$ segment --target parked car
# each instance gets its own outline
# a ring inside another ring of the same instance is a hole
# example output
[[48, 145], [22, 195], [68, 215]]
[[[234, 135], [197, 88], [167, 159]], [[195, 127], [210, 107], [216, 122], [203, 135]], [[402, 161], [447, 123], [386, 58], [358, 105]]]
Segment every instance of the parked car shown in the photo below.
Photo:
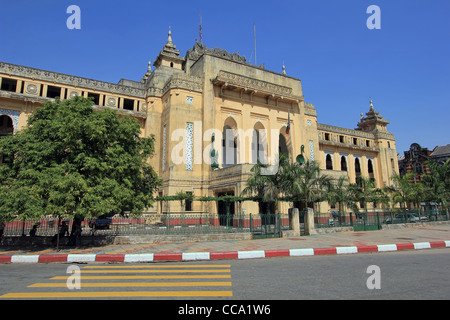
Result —
[[89, 227], [92, 229], [100, 230], [101, 229], [109, 229], [112, 222], [112, 217], [111, 217], [107, 214], [94, 218], [89, 221]]
[[422, 221], [418, 217], [411, 213], [398, 213], [400, 214], [396, 214], [393, 219], [389, 218], [385, 219], [384, 223], [389, 224], [394, 223], [392, 224], [405, 223], [414, 223]]

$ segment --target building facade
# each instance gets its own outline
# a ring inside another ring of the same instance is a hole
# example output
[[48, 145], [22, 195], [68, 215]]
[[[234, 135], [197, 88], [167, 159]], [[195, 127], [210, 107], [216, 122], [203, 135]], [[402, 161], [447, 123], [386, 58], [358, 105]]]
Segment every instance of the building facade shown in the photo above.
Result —
[[[362, 118], [354, 130], [319, 123], [314, 105], [304, 101], [301, 80], [287, 75], [285, 71], [278, 73], [248, 63], [244, 57], [218, 48], [212, 49], [198, 42], [182, 56], [173, 43], [170, 30], [168, 40], [152, 65], [149, 63], [147, 71], [140, 81], [122, 79], [116, 84], [0, 62], [0, 134], [10, 134], [26, 125], [28, 117], [46, 101], [51, 101], [57, 97], [68, 99], [74, 96], [92, 97], [96, 108], [114, 108], [121, 114], [129, 115], [137, 119], [141, 125], [141, 136], [155, 135], [155, 154], [149, 161], [163, 181], [159, 196], [174, 195], [179, 192], [188, 192], [196, 196], [240, 195], [251, 173], [251, 169], [257, 160], [271, 164], [280, 152], [287, 154], [293, 162], [301, 152], [307, 158], [318, 162], [324, 172], [335, 177], [346, 175], [353, 184], [359, 175], [374, 179], [378, 188], [391, 184], [391, 175], [399, 170], [394, 136], [387, 130], [387, 122], [374, 108], [371, 101], [368, 112]], [[222, 213], [222, 203], [195, 201], [188, 206], [194, 212]], [[163, 213], [185, 211], [181, 204], [175, 201], [149, 208], [149, 212]], [[232, 213], [257, 213], [258, 203], [247, 201], [232, 207]], [[280, 203], [277, 212], [287, 212], [288, 203]], [[330, 207], [323, 202], [317, 210], [325, 213]]]

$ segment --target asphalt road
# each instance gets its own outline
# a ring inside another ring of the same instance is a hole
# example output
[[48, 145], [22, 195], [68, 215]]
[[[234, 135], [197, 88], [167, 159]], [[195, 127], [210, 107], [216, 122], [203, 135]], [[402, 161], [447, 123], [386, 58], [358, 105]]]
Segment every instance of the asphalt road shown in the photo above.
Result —
[[[430, 249], [421, 251], [412, 251], [366, 254], [281, 258], [175, 263], [161, 263], [126, 265], [122, 264], [78, 264], [81, 274], [68, 274], [67, 269], [71, 264], [8, 264], [0, 265], [0, 300], [47, 299], [156, 299], [181, 301], [204, 300], [213, 300], [224, 304], [231, 300], [240, 302], [286, 300], [355, 300], [385, 299], [390, 300], [414, 299], [450, 300], [450, 249]], [[71, 277], [69, 283], [74, 289], [67, 289], [68, 277]], [[379, 288], [368, 289], [368, 284]], [[77, 285], [81, 285], [81, 289], [76, 289]]]

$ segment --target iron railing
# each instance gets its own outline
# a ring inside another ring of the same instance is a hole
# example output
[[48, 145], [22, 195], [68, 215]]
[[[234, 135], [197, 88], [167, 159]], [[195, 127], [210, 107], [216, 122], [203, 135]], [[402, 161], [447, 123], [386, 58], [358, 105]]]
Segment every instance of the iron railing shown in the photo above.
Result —
[[[109, 235], [113, 236], [124, 235], [153, 235], [176, 234], [199, 234], [232, 233], [259, 232], [263, 229], [266, 233], [275, 226], [280, 229], [289, 229], [289, 222], [288, 215], [278, 214], [267, 215], [265, 214], [237, 214], [221, 215], [206, 213], [198, 213], [182, 212], [134, 218], [114, 217], [111, 219], [84, 219], [81, 223], [81, 236]], [[58, 233], [58, 220], [61, 226], [64, 222], [68, 227], [68, 231], [70, 235], [74, 225], [73, 219], [60, 219], [51, 217], [38, 220], [18, 220], [6, 223], [3, 234], [5, 236], [29, 236], [35, 226], [34, 236], [53, 236]]]
[[373, 229], [381, 229], [382, 225], [397, 224], [414, 223], [438, 221], [449, 221], [449, 214], [445, 211], [404, 210], [399, 210], [397, 211], [360, 212], [355, 214], [351, 213], [343, 215], [338, 215], [319, 213], [315, 215], [315, 227], [318, 228], [343, 227], [349, 226], [359, 228], [363, 227], [368, 230]]

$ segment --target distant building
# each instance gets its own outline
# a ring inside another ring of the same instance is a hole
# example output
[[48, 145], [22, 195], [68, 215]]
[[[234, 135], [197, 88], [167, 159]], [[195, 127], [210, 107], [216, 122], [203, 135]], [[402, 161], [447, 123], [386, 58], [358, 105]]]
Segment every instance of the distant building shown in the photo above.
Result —
[[450, 160], [450, 144], [448, 144], [444, 146], [436, 146], [432, 152], [431, 156], [430, 158], [435, 161], [442, 164], [446, 162], [449, 158]]
[[418, 183], [422, 181], [422, 175], [427, 174], [431, 171], [429, 169], [425, 161], [432, 160], [440, 163], [444, 163], [448, 159], [450, 158], [450, 144], [445, 146], [437, 146], [431, 151], [427, 148], [423, 148], [417, 143], [412, 143], [409, 150], [404, 152], [404, 156], [399, 159], [399, 170], [400, 176], [404, 176], [408, 173], [415, 173], [414, 182]]

